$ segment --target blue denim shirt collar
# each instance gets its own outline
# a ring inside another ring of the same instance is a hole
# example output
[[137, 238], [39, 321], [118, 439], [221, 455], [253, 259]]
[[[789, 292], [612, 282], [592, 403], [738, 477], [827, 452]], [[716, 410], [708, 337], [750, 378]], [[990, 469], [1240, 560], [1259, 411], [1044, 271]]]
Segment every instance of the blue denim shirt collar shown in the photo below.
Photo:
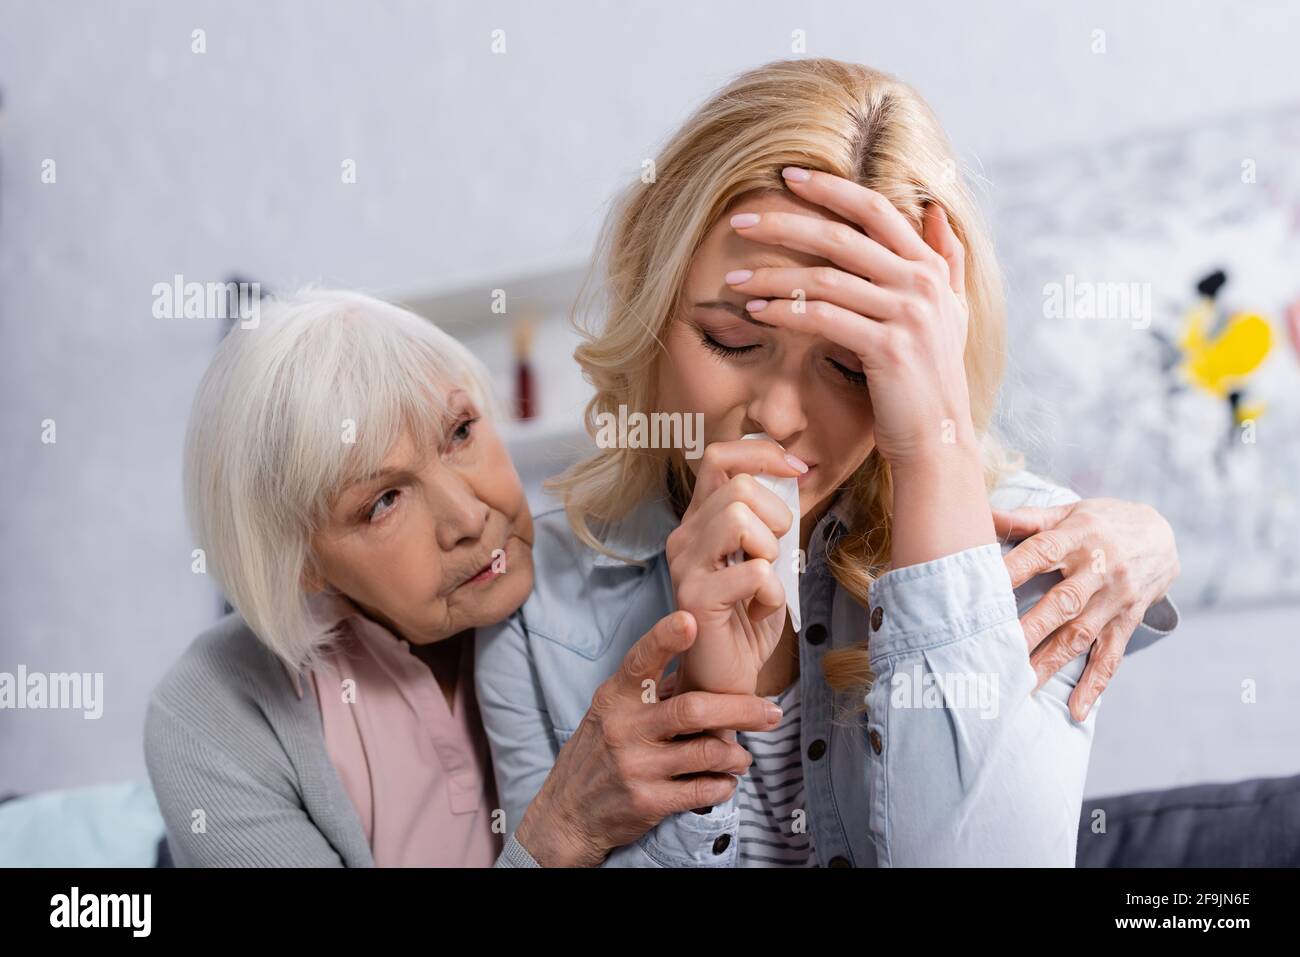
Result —
[[664, 551], [667, 537], [680, 522], [667, 498], [644, 499], [622, 518], [611, 523], [599, 537], [605, 548], [622, 558], [596, 553], [593, 563], [598, 567], [611, 567], [629, 564], [629, 560], [644, 563]]

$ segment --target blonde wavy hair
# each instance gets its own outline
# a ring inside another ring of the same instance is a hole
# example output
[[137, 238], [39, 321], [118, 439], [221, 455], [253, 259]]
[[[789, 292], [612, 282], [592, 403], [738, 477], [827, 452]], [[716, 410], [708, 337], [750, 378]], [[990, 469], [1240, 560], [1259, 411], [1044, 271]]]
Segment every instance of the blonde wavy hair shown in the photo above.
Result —
[[[740, 75], [700, 107], [672, 137], [654, 162], [652, 182], [637, 182], [619, 197], [603, 228], [597, 257], [574, 316], [584, 340], [574, 354], [596, 392], [586, 409], [586, 428], [594, 437], [598, 415], [625, 407], [649, 411], [658, 408], [655, 390], [662, 335], [677, 315], [691, 260], [708, 231], [738, 198], [753, 191], [784, 190], [780, 169], [791, 165], [829, 172], [859, 183], [888, 197], [920, 234], [926, 204], [939, 202], [965, 251], [965, 282], [971, 322], [965, 356], [973, 423], [983, 442], [986, 482], [991, 490], [1005, 473], [1019, 466], [988, 432], [1005, 363], [1005, 305], [1002, 283], [987, 230], [939, 121], [918, 93], [899, 79], [864, 66], [824, 58], [774, 62]], [[602, 448], [547, 484], [562, 497], [570, 524], [581, 542], [609, 555], [592, 524], [615, 522], [645, 498], [667, 496], [680, 516], [689, 502], [694, 480], [680, 450]], [[888, 567], [891, 547], [891, 476], [888, 464], [873, 450], [843, 486], [851, 518], [849, 530], [835, 542], [828, 559], [834, 578], [865, 608], [870, 583]], [[836, 692], [867, 688], [873, 679], [865, 644], [827, 653], [823, 665], [827, 682]], [[592, 291], [603, 296], [603, 323], [586, 327], [581, 320]]]

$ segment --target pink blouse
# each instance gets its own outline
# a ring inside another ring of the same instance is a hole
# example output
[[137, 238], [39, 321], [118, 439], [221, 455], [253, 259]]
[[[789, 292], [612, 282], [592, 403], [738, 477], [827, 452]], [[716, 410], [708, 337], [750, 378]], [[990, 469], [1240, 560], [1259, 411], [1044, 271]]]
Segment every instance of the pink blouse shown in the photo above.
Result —
[[458, 679], [451, 708], [430, 668], [412, 652], [409, 643], [368, 618], [344, 598], [316, 596], [314, 606], [341, 624], [338, 638], [323, 662], [309, 673], [320, 706], [326, 750], [360, 818], [378, 867], [428, 866], [491, 867], [500, 851], [501, 839], [492, 829], [496, 801], [487, 743], [473, 691], [473, 643], [462, 649]]

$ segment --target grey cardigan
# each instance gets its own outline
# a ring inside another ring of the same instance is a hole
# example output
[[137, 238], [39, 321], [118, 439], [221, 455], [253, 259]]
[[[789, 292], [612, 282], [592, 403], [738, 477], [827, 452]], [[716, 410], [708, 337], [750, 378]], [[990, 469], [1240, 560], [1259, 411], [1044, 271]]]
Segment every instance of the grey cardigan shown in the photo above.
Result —
[[[265, 647], [238, 614], [231, 613], [196, 638], [150, 696], [144, 735], [146, 764], [165, 823], [173, 859], [179, 867], [372, 867], [376, 865], [359, 817], [332, 764], [325, 745], [321, 715], [314, 693], [299, 696], [284, 665]], [[537, 867], [528, 852], [511, 836], [497, 861], [497, 867]]]
[[374, 860], [359, 817], [327, 755], [318, 704], [313, 694], [297, 695], [288, 671], [236, 614], [229, 614], [195, 640], [154, 691], [147, 710], [144, 738], [147, 768], [165, 821], [173, 858], [178, 866], [374, 866]]

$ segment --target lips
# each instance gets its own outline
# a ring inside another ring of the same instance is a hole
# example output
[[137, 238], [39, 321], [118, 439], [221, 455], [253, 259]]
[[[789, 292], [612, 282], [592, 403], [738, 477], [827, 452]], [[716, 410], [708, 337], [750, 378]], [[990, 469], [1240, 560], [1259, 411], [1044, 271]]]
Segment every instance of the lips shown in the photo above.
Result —
[[[459, 583], [456, 587], [458, 588], [471, 583], [475, 583], [481, 580], [486, 580], [495, 576], [492, 569], [496, 558], [489, 558], [485, 564]], [[498, 549], [504, 554], [508, 548], [508, 542]], [[497, 550], [493, 550], [494, 555]]]

